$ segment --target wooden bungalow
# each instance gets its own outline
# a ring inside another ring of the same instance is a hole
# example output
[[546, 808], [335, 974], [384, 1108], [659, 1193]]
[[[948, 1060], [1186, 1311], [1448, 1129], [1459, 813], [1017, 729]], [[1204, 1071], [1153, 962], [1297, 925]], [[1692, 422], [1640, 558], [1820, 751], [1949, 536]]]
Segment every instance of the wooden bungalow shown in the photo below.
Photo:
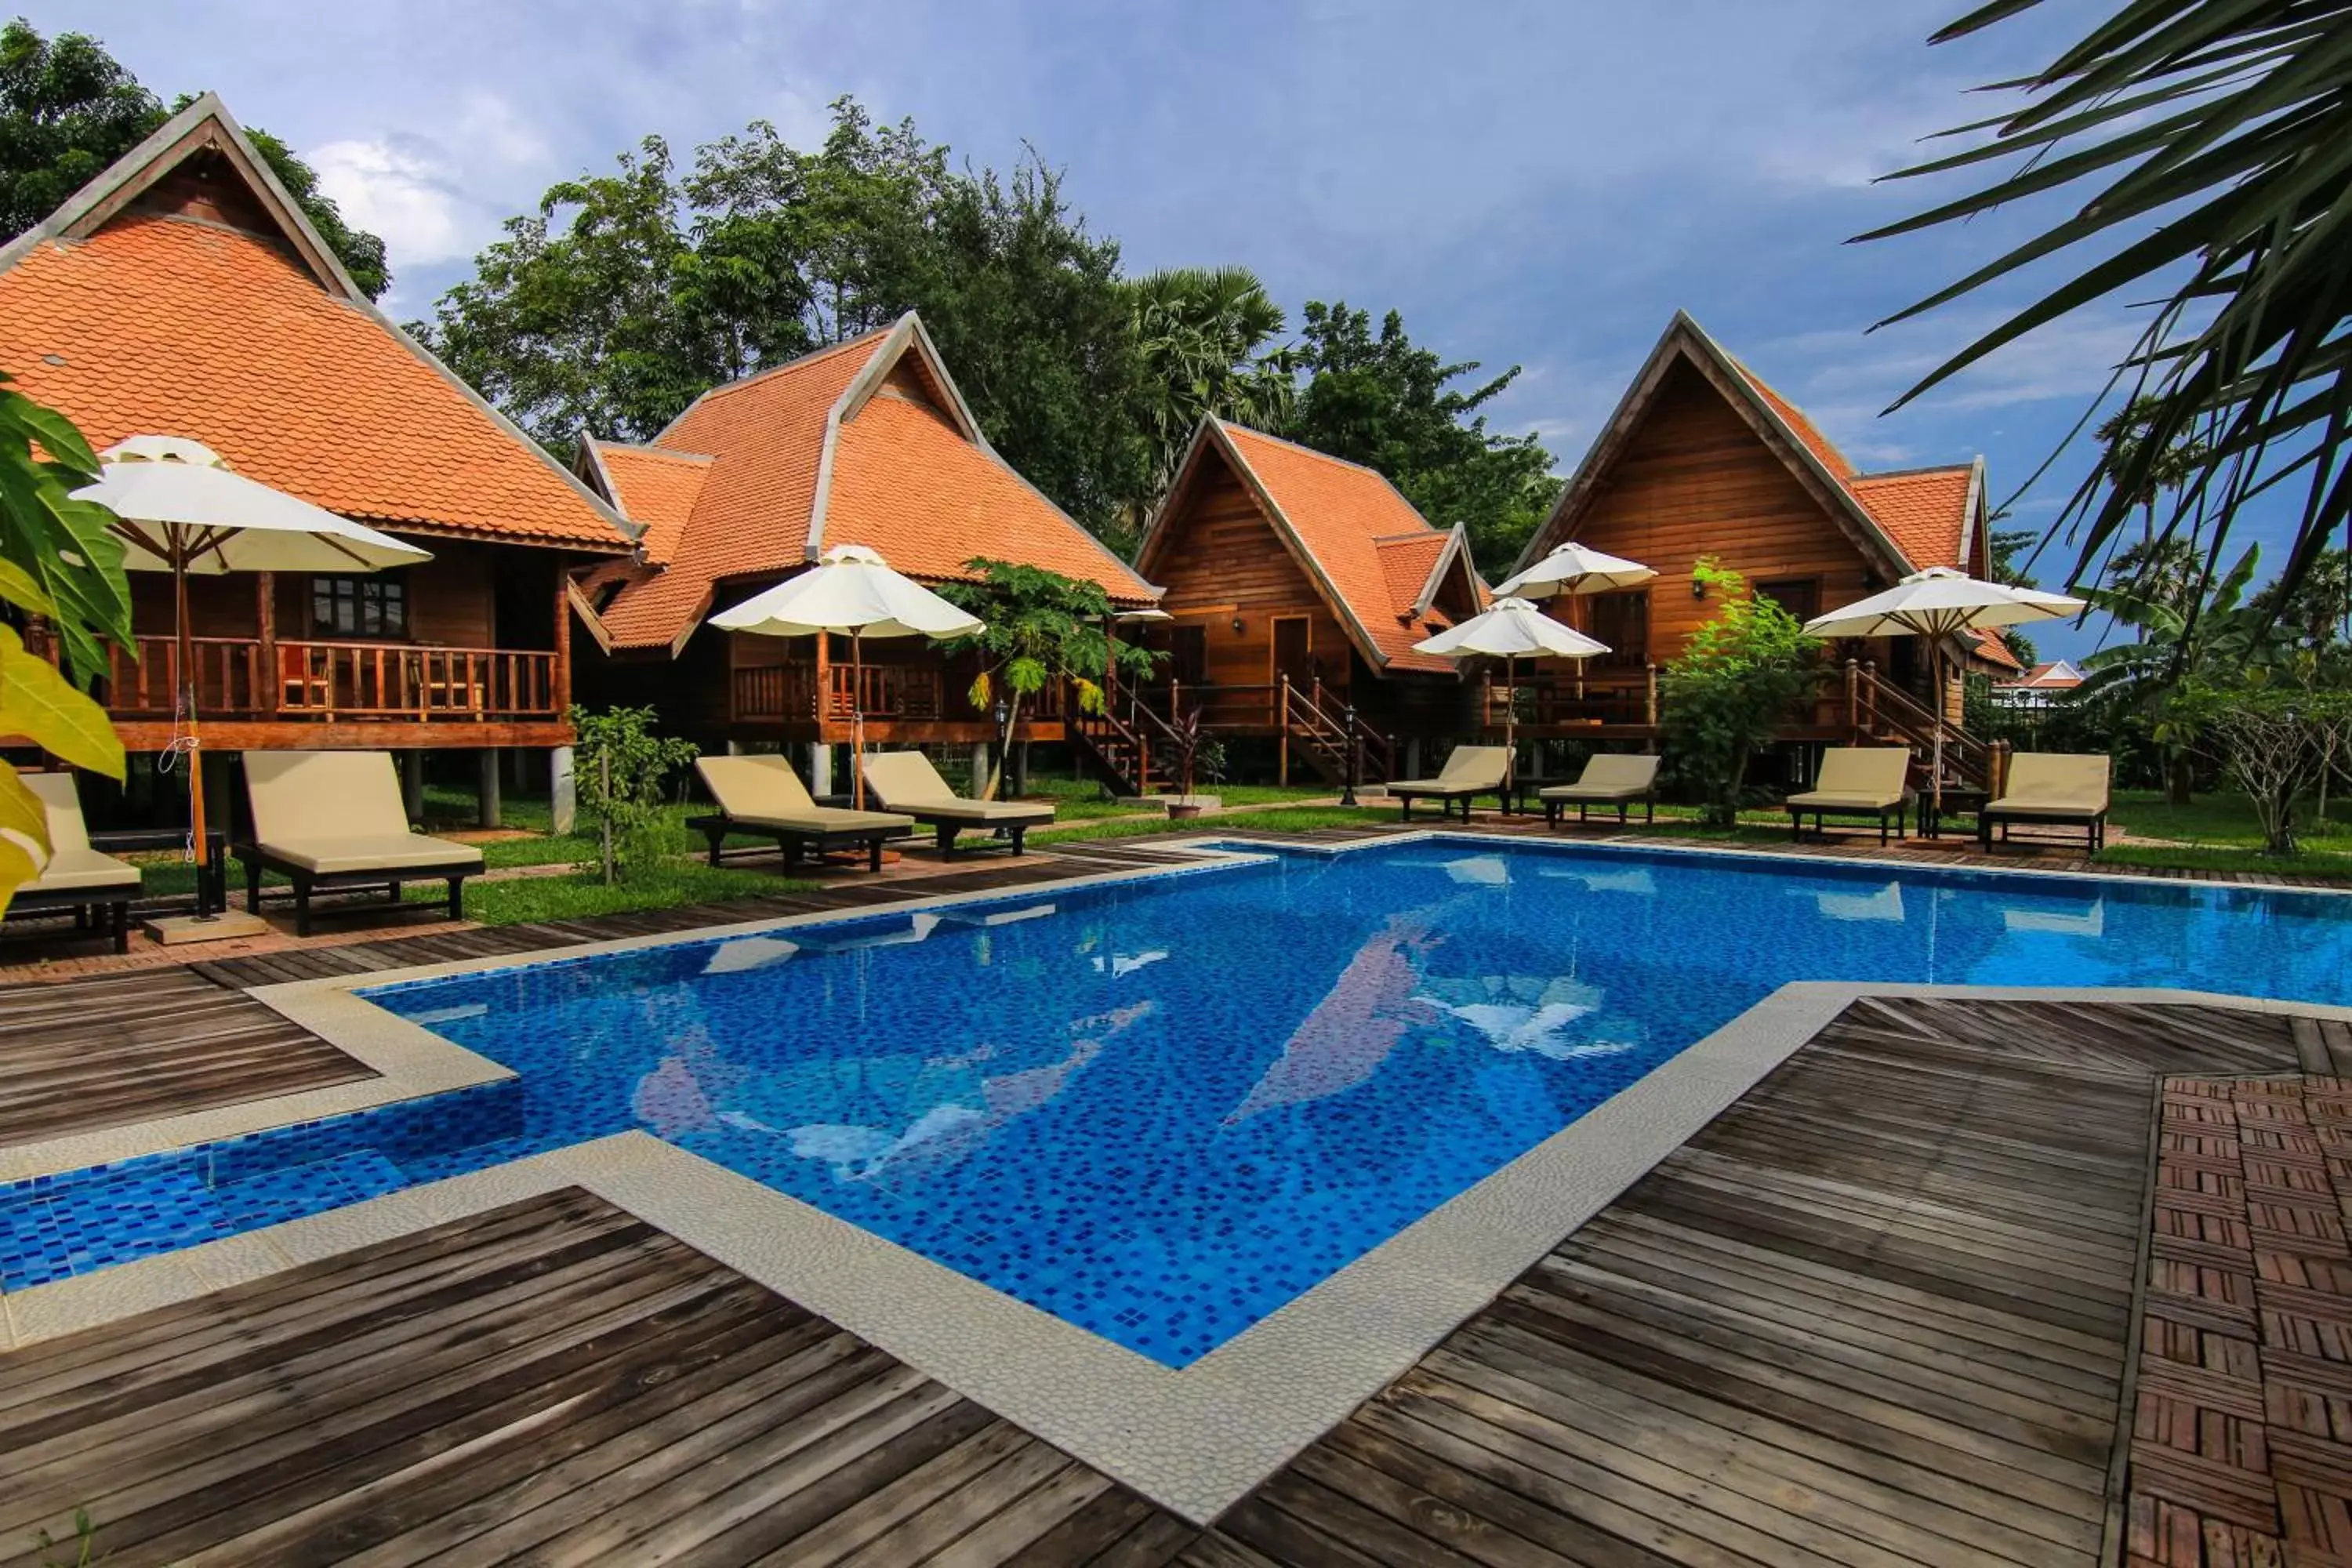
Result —
[[[1520, 701], [1531, 732], [1646, 740], [1655, 736], [1654, 674], [1719, 607], [1692, 574], [1700, 558], [1712, 555], [1802, 618], [1852, 602], [1929, 565], [1949, 565], [1980, 575], [1988, 569], [1989, 526], [1983, 460], [1874, 474], [1859, 469], [1797, 408], [1723, 349], [1685, 313], [1677, 312], [1514, 570], [1570, 540], [1652, 566], [1660, 575], [1638, 589], [1550, 601], [1550, 608], [1612, 647], [1581, 676], [1551, 671]], [[1918, 639], [1891, 638], [1840, 645], [1818, 702], [1790, 721], [1789, 739], [1825, 742], [1869, 737], [1932, 739], [1927, 658]], [[2021, 666], [1996, 635], [1954, 641], [1947, 668], [2012, 676]], [[1961, 732], [1947, 746], [1962, 773], [1980, 772], [1984, 750]], [[1962, 713], [1958, 677], [1940, 696], [1946, 723], [1957, 727]]]
[[1467, 687], [1451, 660], [1416, 652], [1412, 645], [1478, 611], [1486, 598], [1461, 529], [1436, 529], [1379, 472], [1243, 426], [1212, 419], [1202, 426], [1139, 551], [1138, 570], [1166, 586], [1161, 606], [1173, 618], [1150, 634], [1171, 655], [1159, 686], [1135, 697], [1161, 715], [1197, 708], [1205, 729], [1221, 736], [1273, 740], [1283, 775], [1304, 765], [1335, 781], [1346, 773], [1350, 749], [1360, 749], [1360, 778], [1378, 783], [1406, 763], [1402, 752], [1426, 738], [1457, 736], [1472, 717]]
[[[500, 757], [535, 747], [551, 757], [548, 778], [569, 779], [568, 568], [628, 552], [631, 531], [614, 511], [371, 305], [216, 99], [197, 100], [64, 204], [47, 222], [0, 249], [0, 363], [27, 395], [62, 409], [98, 448], [136, 433], [188, 437], [212, 447], [240, 472], [430, 550], [430, 562], [404, 570], [350, 576], [242, 574], [191, 583], [196, 682], [208, 755], [295, 748], [386, 748], [404, 754], [412, 795], [428, 750], [478, 753], [487, 816], [495, 818]], [[131, 752], [157, 753], [172, 744], [177, 670], [169, 578], [133, 574], [135, 651], [117, 654], [99, 692]], [[159, 811], [179, 794], [156, 791]]]
[[[976, 665], [918, 638], [866, 642], [856, 686], [846, 637], [785, 639], [707, 628], [706, 617], [808, 567], [832, 544], [866, 544], [908, 576], [933, 584], [974, 579], [967, 562], [981, 557], [1026, 563], [1099, 584], [1121, 610], [1148, 609], [1160, 594], [1011, 468], [988, 444], [918, 317], [910, 311], [893, 325], [709, 391], [647, 445], [583, 440], [575, 472], [643, 531], [636, 556], [582, 572], [571, 594], [593, 650], [583, 649], [581, 688], [604, 700], [656, 706], [669, 728], [709, 748], [782, 742], [813, 747], [812, 776], [825, 784], [831, 747], [849, 741], [852, 714], [862, 709], [869, 743], [984, 746], [994, 739], [994, 718], [968, 700]], [[1066, 693], [1049, 689], [1024, 712], [1014, 742], [1068, 740]]]

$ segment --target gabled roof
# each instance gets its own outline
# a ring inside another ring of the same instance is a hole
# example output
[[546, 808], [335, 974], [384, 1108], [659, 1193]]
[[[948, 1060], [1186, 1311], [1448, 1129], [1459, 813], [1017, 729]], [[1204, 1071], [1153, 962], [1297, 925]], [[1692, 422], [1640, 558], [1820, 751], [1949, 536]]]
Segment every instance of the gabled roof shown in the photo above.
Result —
[[714, 607], [723, 581], [787, 574], [814, 562], [829, 544], [863, 543], [919, 581], [972, 580], [965, 563], [978, 556], [1015, 561], [1099, 584], [1121, 605], [1147, 605], [1160, 594], [1017, 473], [988, 444], [918, 319], [911, 311], [892, 325], [707, 392], [646, 446], [583, 442], [578, 468], [647, 531], [641, 563], [599, 570], [587, 586], [610, 593], [590, 628], [609, 648], [677, 648]]
[[2000, 632], [1988, 628], [1976, 630], [1969, 634], [1967, 650], [1970, 657], [2010, 671], [2021, 670], [2024, 667]]
[[1676, 363], [1688, 363], [1724, 395], [1878, 570], [1892, 579], [1937, 564], [1974, 572], [1982, 568], [1984, 489], [1981, 457], [1969, 463], [1879, 474], [1864, 474], [1797, 407], [1718, 345], [1686, 312], [1677, 311], [1565, 489], [1547, 521], [1531, 537], [1513, 570], [1519, 570], [1575, 533], [1575, 525]]
[[1222, 459], [1253, 495], [1264, 514], [1328, 602], [1358, 649], [1374, 669], [1455, 673], [1453, 660], [1413, 651], [1412, 645], [1452, 624], [1430, 607], [1450, 572], [1463, 573], [1474, 599], [1483, 603], [1485, 589], [1471, 564], [1462, 531], [1434, 529], [1378, 471], [1240, 426], [1212, 418], [1198, 430], [1176, 481], [1150, 524], [1137, 559], [1142, 570], [1150, 571], [1168, 544], [1168, 522], [1200, 463]]
[[216, 98], [206, 94], [79, 191], [42, 225], [0, 248], [0, 360], [27, 395], [60, 408], [99, 448], [137, 433], [188, 436], [215, 448], [239, 471], [345, 516], [404, 531], [621, 552], [630, 532], [608, 506], [366, 300]]
[[2082, 684], [2085, 678], [2081, 668], [2069, 660], [2043, 661], [2026, 670], [2015, 680], [2005, 683], [2019, 688], [2044, 689], [2069, 689]]

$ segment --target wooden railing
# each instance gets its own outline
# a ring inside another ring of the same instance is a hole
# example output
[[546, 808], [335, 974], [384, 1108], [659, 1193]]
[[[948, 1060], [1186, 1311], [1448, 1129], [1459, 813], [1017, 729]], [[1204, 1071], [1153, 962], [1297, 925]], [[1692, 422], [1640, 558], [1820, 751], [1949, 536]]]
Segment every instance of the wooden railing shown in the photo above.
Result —
[[1338, 782], [1349, 784], [1383, 783], [1394, 775], [1394, 738], [1376, 732], [1362, 722], [1352, 705], [1324, 688], [1318, 679], [1303, 688], [1286, 679], [1280, 684], [1285, 741], [1304, 746]]
[[[382, 643], [219, 637], [194, 637], [189, 644], [199, 711], [205, 717], [313, 721], [384, 720], [484, 721], [558, 717], [557, 655], [552, 652]], [[181, 680], [177, 638], [166, 636], [136, 637], [136, 656], [113, 648], [100, 697], [110, 714], [124, 718], [169, 718]]]
[[1991, 748], [1987, 742], [1924, 705], [1902, 687], [1882, 677], [1871, 664], [1849, 660], [1844, 668], [1845, 722], [1858, 742], [1894, 737], [1916, 750], [1923, 770], [1930, 766], [1940, 729], [1946, 782], [1982, 786], [1990, 780], [1993, 767]]
[[1484, 683], [1482, 710], [1486, 730], [1499, 731], [1515, 689], [1517, 726], [1535, 730], [1603, 725], [1654, 726], [1660, 721], [1655, 668], [1600, 670], [1582, 680], [1549, 675], [1511, 683], [1500, 671], [1489, 672]]
[[[826, 669], [827, 701], [824, 718], [845, 722], [861, 710], [867, 720], [977, 721], [988, 716], [969, 702], [969, 677], [939, 664], [832, 664]], [[740, 721], [805, 720], [816, 717], [814, 662], [738, 668], [732, 675], [733, 717]], [[1059, 686], [1049, 682], [1045, 689], [1022, 700], [1023, 722], [1061, 720], [1066, 707]]]

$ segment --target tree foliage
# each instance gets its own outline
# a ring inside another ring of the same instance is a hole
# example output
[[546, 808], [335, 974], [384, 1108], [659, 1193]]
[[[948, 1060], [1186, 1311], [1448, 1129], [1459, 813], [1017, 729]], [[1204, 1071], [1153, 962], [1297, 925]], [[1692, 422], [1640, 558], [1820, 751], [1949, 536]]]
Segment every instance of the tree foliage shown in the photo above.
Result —
[[1692, 575], [1722, 603], [1717, 614], [1690, 636], [1681, 655], [1664, 668], [1660, 679], [1660, 718], [1667, 752], [1702, 793], [1705, 820], [1726, 827], [1736, 822], [1751, 759], [1772, 737], [1793, 704], [1812, 688], [1821, 644], [1804, 633], [1801, 621], [1770, 597], [1756, 595], [1743, 577], [1711, 556], [1700, 558]]
[[[137, 145], [193, 99], [184, 94], [169, 109], [90, 36], [70, 31], [47, 40], [21, 16], [0, 27], [0, 242], [44, 222], [67, 198]], [[333, 200], [318, 192], [316, 172], [268, 132], [248, 126], [247, 134], [358, 286], [372, 299], [381, 296], [391, 281], [383, 245], [377, 236], [349, 226]]]
[[655, 709], [618, 707], [597, 712], [574, 704], [566, 717], [576, 731], [576, 784], [580, 806], [595, 827], [603, 881], [613, 886], [626, 868], [659, 858], [658, 809], [667, 780], [695, 759], [698, 748], [681, 738], [656, 736], [652, 727], [659, 716]]
[[964, 563], [981, 581], [942, 584], [940, 594], [983, 622], [982, 631], [944, 643], [948, 654], [976, 650], [982, 666], [968, 694], [971, 704], [986, 713], [1002, 695], [1006, 708], [991, 773], [978, 797], [996, 799], [1003, 778], [1006, 742], [1018, 727], [1024, 707], [1055, 682], [1067, 684], [1084, 712], [1103, 711], [1104, 687], [1114, 656], [1130, 679], [1149, 675], [1155, 656], [1137, 645], [1112, 642], [1106, 628], [1114, 606], [1100, 585], [1023, 563], [977, 557]]
[[1481, 410], [1514, 382], [1520, 367], [1466, 388], [1448, 384], [1480, 369], [1476, 362], [1450, 363], [1408, 339], [1399, 312], [1388, 311], [1375, 336], [1368, 310], [1310, 300], [1297, 360], [1306, 379], [1291, 423], [1279, 432], [1301, 443], [1381, 471], [1437, 527], [1465, 524], [1475, 561], [1490, 576], [1508, 566], [1556, 500], [1561, 485], [1551, 474], [1552, 459], [1535, 436], [1511, 437], [1492, 433]]
[[[2242, 503], [2275, 485], [2294, 484], [2304, 495], [2296, 538], [2281, 575], [2294, 585], [2352, 518], [2352, 465], [2342, 462], [2352, 430], [2352, 360], [2346, 331], [2352, 301], [2352, 8], [2338, 0], [2253, 5], [2238, 0], [2125, 0], [2032, 78], [1995, 85], [2026, 95], [2022, 108], [1955, 131], [1977, 140], [1968, 150], [1902, 171], [1904, 177], [1949, 173], [2014, 158], [2014, 166], [1979, 189], [1864, 237], [1875, 238], [1960, 220], [2046, 194], [2071, 193], [2073, 210], [2048, 228], [1892, 319], [1915, 316], [2060, 255], [2089, 256], [2084, 268], [1959, 351], [1904, 395], [1906, 402], [2034, 329], [2134, 287], [2159, 300], [2116, 378], [2126, 389], [2128, 441], [2108, 443], [2053, 529], [2080, 538], [2076, 577], [2085, 576], [2150, 495], [2171, 487], [2177, 499], [2156, 532], [2186, 533], [2189, 517], [2212, 519], [2200, 542], [2209, 564], [2218, 564]], [[1935, 35], [1936, 43], [1966, 36], [2035, 8], [2041, 0], [1990, 0]], [[2161, 473], [2188, 443], [2195, 443], [2180, 485], [2166, 487]]]
[[1299, 357], [1291, 346], [1278, 342], [1286, 320], [1255, 275], [1244, 267], [1165, 268], [1133, 279], [1128, 284], [1138, 356], [1138, 414], [1149, 448], [1150, 497], [1161, 495], [1173, 481], [1193, 435], [1204, 419], [1214, 417], [1269, 431], [1289, 426], [1298, 397], [1295, 375]]
[[2210, 710], [2205, 728], [2225, 777], [2250, 800], [2263, 832], [2265, 853], [2291, 856], [2297, 852], [2296, 813], [2306, 797], [2321, 793], [2335, 761], [2352, 742], [2352, 692], [2313, 685], [2306, 670], [2289, 675], [2266, 666], [2249, 671], [2225, 687], [2199, 693]]
[[[99, 478], [99, 460], [75, 426], [58, 412], [0, 386], [0, 599], [22, 615], [41, 616], [58, 640], [67, 664], [85, 683], [100, 669], [105, 644], [131, 647], [131, 601], [121, 565], [125, 549], [109, 531], [114, 517], [104, 507], [74, 499], [72, 492]], [[50, 661], [27, 649], [15, 626], [0, 625], [0, 733], [21, 735], [67, 763], [120, 780], [124, 776], [124, 748], [104, 711]], [[50, 849], [45, 808], [8, 763], [0, 763], [0, 909], [47, 864]]]

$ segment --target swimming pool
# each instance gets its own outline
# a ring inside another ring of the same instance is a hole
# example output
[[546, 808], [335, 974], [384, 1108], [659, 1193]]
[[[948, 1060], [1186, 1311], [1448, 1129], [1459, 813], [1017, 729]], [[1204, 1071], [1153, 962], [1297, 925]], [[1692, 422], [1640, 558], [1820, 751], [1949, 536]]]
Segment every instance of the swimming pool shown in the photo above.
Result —
[[2339, 897], [2161, 882], [1888, 868], [1715, 854], [1481, 841], [1441, 836], [1334, 854], [1291, 853], [1092, 889], [1021, 896], [378, 987], [361, 994], [520, 1073], [520, 1079], [0, 1193], [0, 1283], [12, 1289], [611, 1132], [640, 1128], [1170, 1366], [1184, 1366], [1487, 1175], [1790, 980], [1918, 981], [2016, 985], [2163, 985], [2336, 1003], [2352, 1001], [2352, 906]]

